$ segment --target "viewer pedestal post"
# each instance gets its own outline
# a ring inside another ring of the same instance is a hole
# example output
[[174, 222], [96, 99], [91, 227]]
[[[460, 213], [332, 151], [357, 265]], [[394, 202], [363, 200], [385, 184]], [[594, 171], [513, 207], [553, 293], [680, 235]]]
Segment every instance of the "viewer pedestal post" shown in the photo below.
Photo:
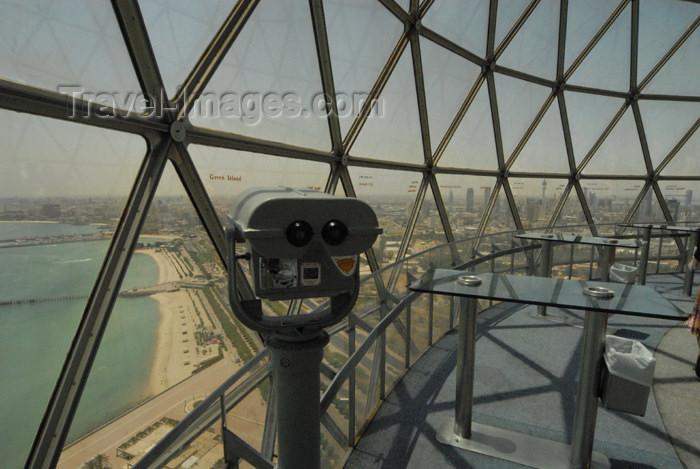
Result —
[[323, 349], [330, 339], [324, 330], [319, 335], [303, 341], [296, 341], [274, 333], [267, 341], [271, 355], [271, 365], [273, 373], [273, 384], [276, 395], [276, 409], [278, 420], [278, 468], [283, 469], [320, 469], [320, 367], [323, 356]]

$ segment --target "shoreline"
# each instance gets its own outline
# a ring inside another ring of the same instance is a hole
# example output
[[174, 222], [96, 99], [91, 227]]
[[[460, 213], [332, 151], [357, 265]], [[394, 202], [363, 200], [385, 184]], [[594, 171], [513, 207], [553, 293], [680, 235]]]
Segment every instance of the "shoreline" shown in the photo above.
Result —
[[[213, 324], [198, 315], [196, 302], [200, 303], [198, 307], [202, 307], [200, 295], [192, 294], [189, 289], [180, 288], [174, 291], [161, 292], [150, 295], [158, 304], [159, 317], [153, 349], [153, 359], [148, 382], [144, 384], [145, 395], [149, 397], [155, 396], [192, 375], [198, 363], [218, 353], [218, 345], [198, 345], [194, 332], [202, 325], [214, 328]], [[179, 282], [186, 279], [181, 278], [171, 258], [176, 255], [156, 248], [142, 248], [134, 252], [147, 255], [156, 263], [158, 270], [157, 285]], [[224, 352], [224, 358], [229, 357], [229, 352]]]
[[[153, 349], [153, 359], [148, 381], [145, 385], [145, 392], [148, 397], [154, 396], [191, 375], [191, 371], [184, 365], [185, 361], [176, 361], [175, 357], [182, 354], [182, 346], [174, 341], [173, 332], [177, 324], [176, 319], [175, 308], [188, 300], [186, 293], [180, 290], [176, 292], [158, 293], [149, 296], [158, 303], [159, 317]], [[134, 253], [140, 253], [148, 256], [157, 264], [158, 276], [156, 284], [162, 284], [181, 280], [168, 258], [167, 254], [160, 252], [153, 248], [136, 249]]]

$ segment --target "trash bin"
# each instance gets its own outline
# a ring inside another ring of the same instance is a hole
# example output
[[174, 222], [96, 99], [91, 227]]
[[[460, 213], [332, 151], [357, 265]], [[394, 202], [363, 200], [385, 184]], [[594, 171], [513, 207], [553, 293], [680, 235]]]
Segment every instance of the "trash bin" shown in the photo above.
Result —
[[621, 283], [630, 284], [634, 283], [636, 281], [638, 270], [636, 267], [615, 263], [610, 267], [609, 277], [610, 281]]
[[649, 392], [653, 381], [655, 365], [655, 359], [650, 351], [639, 341], [611, 335], [607, 335], [605, 341], [604, 366], [601, 387], [601, 399], [603, 406], [610, 409], [642, 416], [645, 414]]

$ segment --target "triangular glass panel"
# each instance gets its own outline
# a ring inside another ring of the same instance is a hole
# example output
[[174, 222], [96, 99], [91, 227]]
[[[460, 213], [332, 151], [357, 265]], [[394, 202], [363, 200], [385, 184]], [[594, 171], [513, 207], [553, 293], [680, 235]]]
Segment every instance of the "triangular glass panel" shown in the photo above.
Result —
[[87, 2], [68, 6], [53, 2], [12, 2], [3, 4], [3, 13], [0, 19], [0, 77], [68, 94], [77, 93], [88, 99], [102, 93], [106, 99], [111, 97], [122, 102], [131, 94], [142, 92], [111, 5], [104, 2]]
[[652, 2], [640, 2], [639, 27], [638, 70], [638, 80], [641, 81], [661, 59], [700, 14], [700, 5], [684, 2], [680, 2], [669, 0], [660, 0]]
[[468, 61], [421, 37], [420, 42], [430, 133], [433, 150], [439, 145], [445, 133], [454, 119], [469, 91], [481, 72], [480, 68]]
[[661, 176], [683, 176], [691, 174], [700, 174], [700, 158], [697, 157], [700, 152], [700, 132], [696, 130], [687, 142], [683, 145], [665, 168], [661, 172]]
[[569, 2], [568, 6], [566, 38], [565, 65], [565, 70], [568, 70], [573, 61], [579, 57], [579, 56], [615, 10], [619, 3], [606, 0], [590, 0], [583, 2]]
[[[528, 0], [508, 0], [504, 1], [498, 2], [495, 37], [495, 46], [497, 49], [505, 37], [510, 31], [531, 2]], [[484, 4], [488, 2], [480, 2]]]
[[[432, 192], [429, 187], [422, 203], [417, 222], [410, 240], [407, 255], [415, 254], [437, 246], [444, 245], [447, 241], [445, 233]], [[447, 204], [450, 202], [443, 201]]]
[[[569, 192], [569, 193], [565, 203], [554, 224], [555, 227], [560, 227], [559, 232], [567, 233], [567, 227], [569, 234], [572, 230], [579, 235], [582, 228], [590, 236], [590, 231], [587, 226], [587, 222], [578, 194], [573, 187]], [[562, 188], [562, 193], [565, 188], [566, 184], [559, 184]]]
[[647, 170], [643, 156], [639, 135], [633, 113], [629, 108], [610, 133], [589, 162], [583, 169], [583, 174], [595, 174], [599, 175], [608, 174], [647, 175]]
[[639, 105], [653, 167], [656, 168], [694, 124], [700, 115], [700, 104], [651, 100], [640, 100]]
[[678, 223], [692, 219], [693, 211], [692, 203], [693, 201], [693, 192], [694, 184], [689, 181], [669, 181], [659, 183], [659, 187], [663, 195], [664, 200], [674, 222]]
[[564, 94], [572, 143], [576, 164], [578, 165], [588, 153], [616, 114], [624, 104], [624, 100], [584, 93], [568, 92]]
[[423, 163], [424, 159], [416, 93], [416, 88], [410, 47], [406, 47], [403, 53], [378, 99], [378, 115], [370, 118], [366, 121], [350, 151], [351, 155], [389, 161], [394, 161], [416, 163]]
[[[646, 192], [640, 204], [634, 213], [631, 220], [634, 223], [658, 223], [666, 221], [655, 193], [651, 187]], [[639, 184], [639, 188], [643, 187], [643, 184]], [[636, 197], [638, 192], [633, 195]]]
[[628, 91], [630, 87], [630, 52], [631, 6], [628, 6], [614, 22], [569, 79], [571, 84], [616, 91]]
[[[369, 94], [403, 32], [403, 24], [385, 8], [375, 1], [367, 0], [360, 0], [350, 3], [338, 0], [324, 1], [324, 10], [327, 26], [328, 41], [332, 63], [335, 89], [340, 104], [345, 102], [348, 106], [339, 110], [339, 118], [343, 136], [347, 133], [355, 117], [359, 114], [363, 102]], [[367, 37], [372, 37], [372, 47], [367, 47]]]
[[566, 182], [560, 179], [530, 178], [520, 178], [510, 177], [509, 182], [513, 194], [523, 227], [527, 229], [548, 227], [549, 223], [566, 186]]
[[448, 216], [453, 236], [457, 240], [468, 238], [475, 236], [478, 230], [479, 224], [487, 206], [491, 191], [495, 183], [495, 179], [491, 177], [485, 177], [466, 175], [458, 175], [438, 174], [437, 177], [442, 197]]
[[0, 137], [7, 151], [0, 160], [0, 246], [0, 350], [0, 392], [3, 398], [0, 402], [0, 432], [4, 436], [0, 442], [0, 460], [9, 467], [20, 467], [24, 464], [92, 289], [134, 180], [146, 152], [146, 142], [139, 136], [2, 110], [0, 114]]
[[504, 156], [507, 161], [516, 146], [522, 138], [545, 101], [551, 93], [551, 89], [522, 80], [517, 79], [501, 74], [495, 74], [496, 92], [503, 145]]
[[555, 99], [547, 111], [511, 167], [511, 171], [543, 172], [550, 173], [570, 173], [559, 108]]
[[410, 10], [410, 6], [411, 0], [396, 0], [396, 3], [400, 6], [406, 11], [408, 12]]
[[616, 180], [592, 180], [586, 179], [581, 181], [581, 185], [595, 224], [598, 225], [616, 223], [624, 219], [645, 183], [638, 181]]
[[695, 224], [698, 217], [698, 206], [700, 203], [700, 182], [696, 181], [680, 181], [676, 182], [659, 183], [661, 190], [664, 195], [668, 207], [676, 223], [684, 224], [688, 223]]
[[256, 8], [202, 94], [195, 103], [189, 115], [192, 124], [278, 142], [324, 150], [330, 149], [330, 138], [313, 30], [308, 4], [299, 2], [261, 2]]
[[[461, 255], [468, 259], [477, 258], [501, 250], [509, 248], [513, 246], [513, 235], [515, 234], [516, 226], [503, 186], [501, 187], [497, 195], [493, 209], [486, 221], [484, 235], [476, 240], [471, 253], [463, 252]], [[491, 271], [491, 263], [479, 264], [476, 268], [481, 271]], [[491, 195], [486, 193], [486, 188], [484, 196]]]
[[[516, 230], [516, 225], [503, 187], [500, 187], [493, 209], [486, 224], [485, 234], [503, 232], [508, 232]], [[493, 189], [482, 189], [485, 200], [487, 195], [490, 197]]]
[[[483, 57], [486, 52], [486, 46], [489, 3], [485, 2], [463, 2], [456, 0], [449, 0], [433, 3], [422, 20], [422, 24], [460, 46], [475, 54]], [[453, 20], [460, 17], [460, 21]]]
[[377, 239], [373, 247], [381, 267], [396, 261], [399, 248], [409, 221], [412, 208], [415, 202], [422, 179], [421, 173], [412, 173], [380, 169], [355, 167], [351, 166], [349, 170], [357, 198], [365, 201], [374, 209], [383, 232]]
[[530, 74], [550, 79], [554, 79], [556, 75], [559, 23], [559, 5], [555, 2], [541, 2], [520, 29], [498, 60], [498, 64], [510, 68]]
[[269, 155], [196, 145], [189, 145], [188, 150], [206, 190], [216, 207], [218, 216], [224, 226], [228, 223], [227, 216], [232, 198], [243, 190], [253, 187], [267, 187], [286, 186], [324, 191], [330, 169], [327, 164], [296, 159], [276, 157]]
[[232, 10], [234, 4], [229, 1], [201, 2], [195, 9], [188, 0], [178, 0], [168, 2], [146, 1], [140, 2], [140, 7], [162, 78], [169, 96], [174, 95], [207, 47], [224, 20]]
[[[64, 199], [117, 196], [122, 197], [128, 194], [146, 150], [146, 143], [141, 137], [97, 128], [7, 111], [0, 111], [0, 124], [3, 143], [9, 150], [0, 161], [0, 197], [40, 198], [46, 197], [47, 201]], [[71, 206], [71, 214], [90, 213], [83, 208], [75, 207], [72, 203], [64, 202]], [[105, 149], [96, 152], [95, 148]]]
[[486, 83], [484, 82], [438, 162], [439, 167], [450, 167], [480, 169], [498, 169], [498, 163], [488, 89]]
[[[576, 243], [563, 243], [552, 247], [553, 262], [551, 276], [557, 278], [590, 279], [593, 274], [593, 267], [590, 261], [597, 258], [597, 254], [593, 246]], [[593, 235], [584, 215], [583, 209], [578, 197], [576, 190], [572, 188], [556, 222], [549, 232], [553, 233], [567, 235], [585, 236], [589, 237]]]
[[643, 90], [644, 93], [657, 94], [664, 94], [686, 96], [696, 96], [700, 95], [700, 80], [689, 78], [690, 77], [697, 77], [698, 55], [697, 51], [700, 50], [700, 32], [696, 29], [693, 33], [673, 55], [669, 60]]
[[[110, 461], [117, 461], [117, 448], [131, 448], [136, 462], [148, 445], [136, 445], [129, 435], [113, 431], [113, 427], [99, 427], [117, 416], [121, 419], [129, 419], [144, 400], [151, 399], [147, 405], [157, 407], [157, 402], [168, 403], [173, 390], [178, 389], [192, 397], [193, 393], [182, 389], [191, 383], [187, 379], [197, 374], [197, 395], [206, 395], [264, 347], [259, 338], [232, 319], [225, 290], [225, 269], [176, 176], [168, 163], [165, 176], [148, 211], [138, 244], [131, 260], [74, 419], [68, 441], [72, 441], [90, 431], [99, 428], [98, 432], [90, 435], [91, 439], [113, 439], [106, 454]], [[162, 419], [181, 420], [186, 403], [181, 406], [162, 405], [163, 410], [141, 422], [146, 426]], [[61, 456], [72, 467], [79, 467], [86, 462], [79, 459], [84, 454], [68, 446]]]

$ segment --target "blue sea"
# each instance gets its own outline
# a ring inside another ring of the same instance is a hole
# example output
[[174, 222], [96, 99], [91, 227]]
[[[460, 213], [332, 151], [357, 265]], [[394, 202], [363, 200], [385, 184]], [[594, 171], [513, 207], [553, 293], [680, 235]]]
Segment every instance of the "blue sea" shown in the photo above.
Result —
[[[0, 248], [0, 302], [42, 298], [77, 296], [81, 299], [4, 305], [0, 305], [0, 459], [3, 467], [14, 468], [23, 466], [74, 335], [108, 247], [109, 241], [90, 241], [26, 247]], [[117, 300], [70, 431], [69, 442], [98, 427], [148, 397], [145, 392], [153, 357], [159, 316], [157, 302], [147, 297], [137, 298], [121, 298]], [[95, 232], [101, 229], [96, 226], [80, 226], [52, 223], [28, 223], [0, 222], [0, 240]], [[148, 256], [136, 253], [132, 258], [122, 289], [148, 286], [156, 283], [158, 274], [157, 265]]]

